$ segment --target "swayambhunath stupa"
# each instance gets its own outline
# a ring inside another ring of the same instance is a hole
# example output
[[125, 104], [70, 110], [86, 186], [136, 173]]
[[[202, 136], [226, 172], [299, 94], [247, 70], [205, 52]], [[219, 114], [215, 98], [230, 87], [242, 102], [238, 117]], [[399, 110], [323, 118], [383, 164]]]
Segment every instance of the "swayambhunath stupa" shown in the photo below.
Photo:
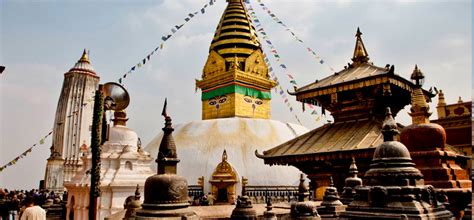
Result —
[[[470, 72], [472, 67], [472, 1], [441, 2], [411, 1], [362, 2], [354, 1], [214, 0], [159, 0], [132, 2], [3, 2], [2, 7], [2, 52], [0, 67], [2, 132], [0, 164], [0, 219], [130, 220], [169, 219], [472, 219], [472, 149], [474, 142]], [[30, 146], [31, 138], [52, 125], [51, 129]]]

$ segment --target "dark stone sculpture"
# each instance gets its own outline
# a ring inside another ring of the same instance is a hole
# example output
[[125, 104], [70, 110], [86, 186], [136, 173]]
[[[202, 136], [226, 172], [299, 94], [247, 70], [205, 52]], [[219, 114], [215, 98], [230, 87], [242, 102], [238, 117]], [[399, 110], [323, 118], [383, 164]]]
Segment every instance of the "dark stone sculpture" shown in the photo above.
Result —
[[382, 132], [384, 136], [384, 142], [376, 148], [370, 170], [364, 175], [364, 186], [356, 187], [356, 195], [354, 199], [348, 206], [345, 212], [340, 215], [340, 219], [449, 219], [453, 216], [444, 206], [437, 202], [434, 187], [423, 183], [423, 176], [412, 161], [410, 154], [407, 148], [399, 142], [395, 141], [394, 137], [398, 132], [396, 123], [393, 118], [389, 108], [387, 108], [386, 118], [382, 127]]

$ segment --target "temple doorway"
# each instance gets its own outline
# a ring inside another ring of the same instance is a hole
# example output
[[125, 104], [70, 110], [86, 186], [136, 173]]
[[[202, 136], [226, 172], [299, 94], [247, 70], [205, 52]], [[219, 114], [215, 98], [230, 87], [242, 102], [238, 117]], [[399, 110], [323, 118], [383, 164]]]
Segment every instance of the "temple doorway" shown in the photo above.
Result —
[[234, 204], [236, 199], [236, 185], [238, 181], [237, 175], [234, 169], [231, 164], [227, 160], [227, 154], [225, 149], [222, 156], [222, 161], [218, 164], [210, 179], [211, 187], [211, 193], [216, 200], [214, 204]]
[[227, 188], [220, 188], [222, 189], [218, 189], [217, 199], [216, 202], [219, 203], [226, 203], [228, 202], [227, 197]]

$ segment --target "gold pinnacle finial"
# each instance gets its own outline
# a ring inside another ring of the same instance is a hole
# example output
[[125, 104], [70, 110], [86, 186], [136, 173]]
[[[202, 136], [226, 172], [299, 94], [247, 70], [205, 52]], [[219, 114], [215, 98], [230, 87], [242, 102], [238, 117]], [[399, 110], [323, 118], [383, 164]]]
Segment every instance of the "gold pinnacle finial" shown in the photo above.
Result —
[[411, 79], [417, 87], [421, 87], [424, 83], [424, 75], [418, 67], [417, 64], [416, 64], [414, 69], [411, 75]]
[[356, 44], [355, 46], [352, 60], [354, 65], [359, 65], [363, 63], [367, 63], [369, 59], [367, 51], [361, 37], [362, 34], [359, 27], [357, 28], [356, 37]]
[[83, 52], [83, 53], [79, 61], [80, 62], [85, 62], [90, 63], [88, 56], [88, 54], [85, 48]]
[[429, 116], [432, 114], [429, 112], [430, 108], [427, 102], [424, 94], [422, 88], [423, 83], [425, 78], [423, 74], [416, 64], [413, 72], [411, 75], [411, 79], [415, 85], [414, 89], [411, 95], [411, 113], [408, 114], [412, 117], [412, 124], [422, 124], [429, 123]]
[[358, 37], [359, 37], [363, 34], [360, 32], [360, 28], [358, 26], [357, 31], [355, 36]]

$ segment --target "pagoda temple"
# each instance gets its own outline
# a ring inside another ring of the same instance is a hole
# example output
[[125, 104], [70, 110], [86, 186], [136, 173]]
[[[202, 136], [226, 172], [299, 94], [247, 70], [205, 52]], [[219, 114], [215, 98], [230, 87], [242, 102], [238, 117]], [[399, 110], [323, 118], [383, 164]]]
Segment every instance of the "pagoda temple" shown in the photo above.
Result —
[[[334, 123], [326, 124], [292, 140], [277, 146], [260, 154], [256, 151], [256, 155], [264, 160], [265, 164], [272, 165], [292, 165], [306, 173], [311, 181], [311, 186], [314, 190], [316, 199], [322, 199], [325, 189], [329, 184], [329, 177], [333, 176], [335, 186], [341, 191], [347, 176], [346, 169], [350, 166], [352, 157], [357, 158], [359, 171], [362, 175], [368, 170], [375, 148], [383, 142], [383, 136], [380, 129], [385, 116], [385, 108], [390, 107], [394, 116], [402, 109], [411, 102], [411, 94], [415, 87], [412, 82], [395, 73], [394, 66], [388, 64], [384, 67], [376, 66], [371, 62], [366, 48], [363, 42], [360, 29], [357, 29], [355, 46], [351, 62], [340, 71], [308, 85], [296, 89], [289, 94], [296, 96], [297, 101], [319, 105], [325, 110], [329, 110], [334, 118]], [[422, 90], [428, 100], [435, 95]]]

